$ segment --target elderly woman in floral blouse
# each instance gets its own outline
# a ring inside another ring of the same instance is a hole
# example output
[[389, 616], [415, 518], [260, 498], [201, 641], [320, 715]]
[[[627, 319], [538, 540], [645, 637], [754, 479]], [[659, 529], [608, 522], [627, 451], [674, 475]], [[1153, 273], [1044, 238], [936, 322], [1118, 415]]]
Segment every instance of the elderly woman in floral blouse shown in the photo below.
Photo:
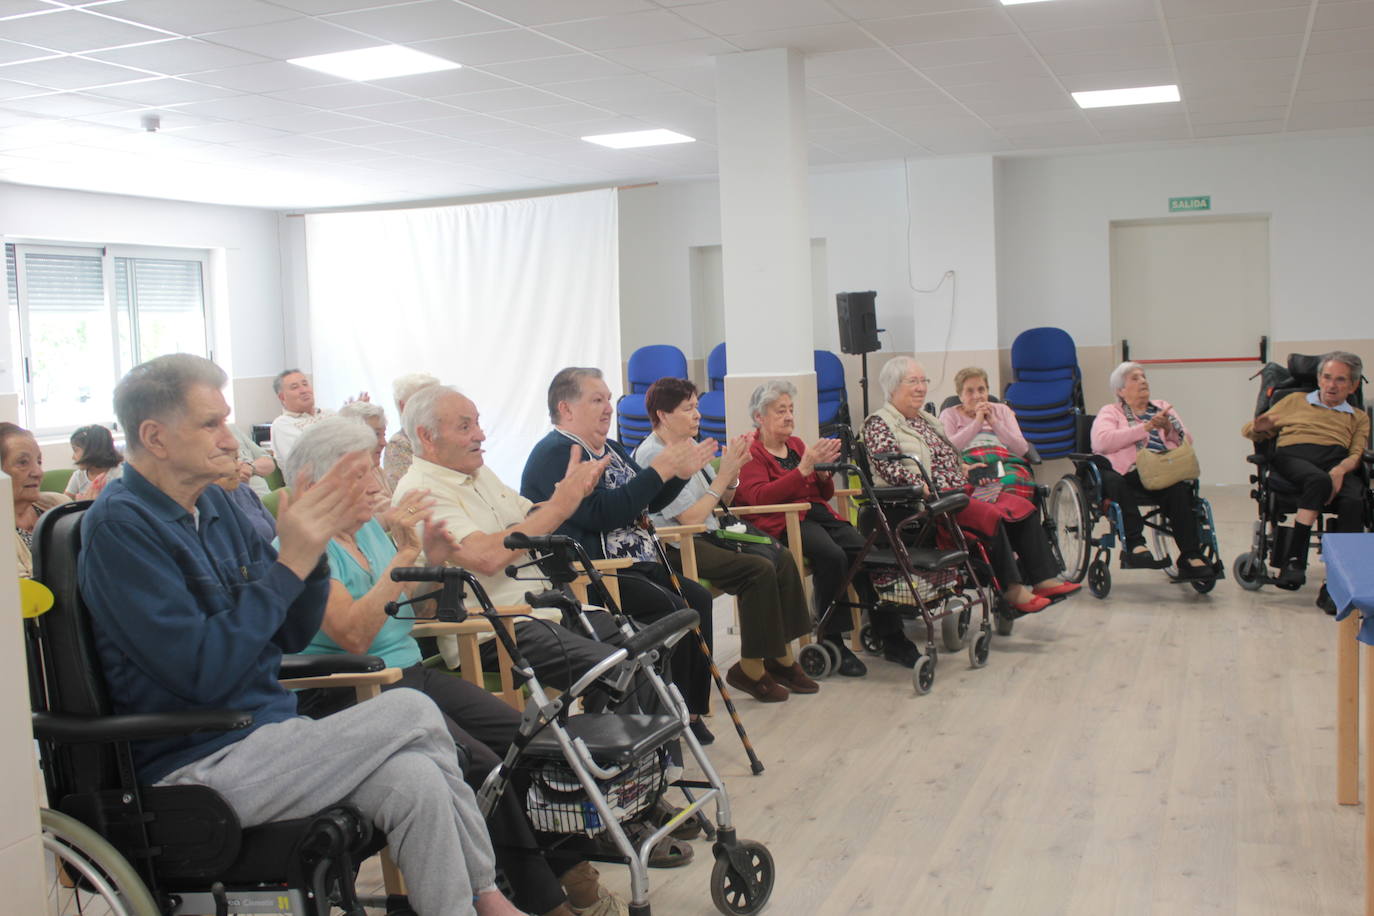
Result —
[[[381, 460], [384, 484], [388, 493], [394, 492], [396, 485], [410, 467], [414, 458], [413, 446], [402, 424], [386, 443]], [[422, 388], [439, 383], [439, 379], [427, 373], [411, 373], [396, 378], [393, 383], [393, 393], [399, 417], [403, 416], [406, 403], [413, 394]]]
[[865, 420], [861, 436], [871, 455], [900, 454], [914, 460], [919, 469], [907, 460], [872, 459], [875, 476], [883, 485], [927, 486], [921, 468], [939, 491], [960, 490], [977, 496], [955, 517], [961, 528], [984, 543], [995, 575], [1011, 608], [1023, 614], [1041, 611], [1055, 599], [1076, 592], [1081, 586], [1058, 579], [1059, 567], [1033, 504], [999, 487], [974, 489], [959, 450], [947, 439], [939, 423], [922, 412], [930, 382], [921, 364], [908, 357], [898, 357], [885, 364], [878, 379], [888, 401]]

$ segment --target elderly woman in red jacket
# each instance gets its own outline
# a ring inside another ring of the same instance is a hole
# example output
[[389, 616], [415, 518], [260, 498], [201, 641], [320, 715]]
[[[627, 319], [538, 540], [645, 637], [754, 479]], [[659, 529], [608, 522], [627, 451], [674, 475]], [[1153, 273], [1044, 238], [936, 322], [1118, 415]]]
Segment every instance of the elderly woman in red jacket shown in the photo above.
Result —
[[1144, 525], [1138, 506], [1141, 502], [1156, 503], [1164, 510], [1180, 554], [1178, 573], [1181, 578], [1210, 578], [1215, 572], [1203, 556], [1190, 483], [1184, 480], [1161, 490], [1145, 490], [1135, 467], [1137, 454], [1143, 449], [1165, 452], [1193, 439], [1170, 403], [1152, 398], [1145, 370], [1139, 363], [1123, 362], [1112, 373], [1108, 381], [1118, 400], [1099, 409], [1091, 431], [1092, 452], [1107, 459], [1111, 468], [1101, 468], [1105, 493], [1121, 508], [1125, 546], [1121, 561], [1124, 568], [1162, 568], [1170, 564], [1167, 559], [1156, 560], [1145, 544]]
[[[749, 408], [756, 430], [751, 447], [752, 460], [741, 468], [736, 503], [740, 505], [763, 505], [805, 502], [811, 507], [800, 523], [803, 553], [814, 575], [814, 599], [820, 614], [837, 596], [846, 573], [863, 547], [864, 540], [857, 530], [839, 517], [827, 503], [835, 495], [830, 473], [816, 470], [816, 465], [836, 460], [840, 450], [839, 440], [820, 438], [808, 448], [794, 433], [794, 385], [785, 381], [770, 381], [754, 389]], [[882, 639], [885, 659], [912, 668], [920, 652], [903, 632], [900, 616], [893, 610], [877, 608], [876, 594], [867, 575], [861, 572], [852, 580], [861, 602], [870, 608], [870, 620], [875, 633]], [[823, 637], [838, 646], [842, 660], [837, 670], [842, 676], [857, 677], [866, 674], [866, 667], [847, 647], [842, 634], [851, 627], [851, 615], [838, 610], [832, 614]], [[763, 514], [750, 519], [761, 529], [785, 542], [785, 517], [781, 514]]]

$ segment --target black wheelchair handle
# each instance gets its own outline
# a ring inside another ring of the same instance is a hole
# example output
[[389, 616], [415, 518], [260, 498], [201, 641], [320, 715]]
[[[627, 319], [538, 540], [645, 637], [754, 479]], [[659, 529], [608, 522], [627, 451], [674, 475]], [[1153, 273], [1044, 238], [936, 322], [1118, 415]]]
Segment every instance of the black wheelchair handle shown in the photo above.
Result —
[[556, 535], [531, 536], [522, 532], [512, 532], [505, 537], [503, 544], [509, 550], [548, 550], [558, 547], [568, 547], [574, 543], [574, 539], [568, 536]]
[[908, 457], [902, 453], [898, 452], [873, 452], [868, 456], [874, 460], [894, 462], [900, 461]]
[[570, 597], [565, 593], [556, 589], [549, 589], [538, 592], [526, 591], [524, 595], [524, 602], [532, 608], [563, 608], [571, 601]]
[[425, 567], [399, 567], [392, 570], [391, 575], [392, 580], [396, 582], [444, 582], [446, 575], [452, 575], [452, 571], [457, 571], [457, 567], [427, 566]]
[[828, 462], [826, 463], [817, 463], [814, 467], [815, 471], [820, 472], [830, 472], [828, 473], [840, 472], [853, 469], [853, 466], [844, 462]]
[[663, 642], [670, 637], [698, 625], [700, 619], [698, 613], [693, 608], [684, 608], [671, 613], [640, 630], [627, 639], [622, 646], [630, 657], [636, 657]]

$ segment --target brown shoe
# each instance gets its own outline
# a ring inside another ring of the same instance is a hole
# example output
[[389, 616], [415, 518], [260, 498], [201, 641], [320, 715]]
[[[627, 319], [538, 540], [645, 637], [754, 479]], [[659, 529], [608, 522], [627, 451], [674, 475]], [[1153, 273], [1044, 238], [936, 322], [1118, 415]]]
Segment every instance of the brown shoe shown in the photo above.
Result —
[[726, 680], [729, 685], [750, 695], [760, 702], [770, 703], [787, 701], [789, 695], [787, 690], [774, 681], [766, 672], [763, 677], [757, 680], [750, 678], [744, 673], [739, 664], [735, 663], [728, 671], [726, 675]]
[[819, 690], [819, 685], [805, 674], [799, 663], [794, 661], [790, 666], [784, 666], [771, 658], [764, 661], [765, 671], [778, 683], [793, 693], [808, 694], [816, 694]]

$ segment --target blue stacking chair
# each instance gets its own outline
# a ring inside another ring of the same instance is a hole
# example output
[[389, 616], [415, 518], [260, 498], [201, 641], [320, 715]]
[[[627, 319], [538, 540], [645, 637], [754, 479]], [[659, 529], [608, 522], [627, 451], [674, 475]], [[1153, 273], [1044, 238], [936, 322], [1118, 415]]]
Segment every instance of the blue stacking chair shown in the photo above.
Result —
[[1011, 358], [1013, 379], [1004, 392], [1004, 400], [1011, 407], [1024, 434], [1044, 459], [1066, 456], [1075, 451], [1076, 419], [1083, 411], [1081, 375], [1072, 338], [1063, 329], [1044, 327], [1027, 330], [1019, 335], [1012, 345]]
[[663, 377], [687, 378], [688, 373], [686, 357], [679, 348], [671, 345], [651, 345], [636, 349], [630, 356], [627, 366], [629, 392], [621, 397], [617, 403], [618, 440], [631, 452], [652, 432], [652, 424], [645, 406], [644, 395], [652, 383]]
[[839, 357], [827, 350], [814, 350], [813, 355], [814, 370], [817, 378], [818, 398], [818, 420], [821, 436], [833, 436], [838, 433], [839, 427], [848, 425], [847, 395], [843, 365]]
[[708, 390], [700, 394], [698, 406], [701, 416], [700, 436], [704, 438], [713, 437], [722, 442], [726, 440], [726, 428], [724, 382], [726, 371], [726, 344], [722, 342], [714, 347], [708, 356], [706, 367]]

